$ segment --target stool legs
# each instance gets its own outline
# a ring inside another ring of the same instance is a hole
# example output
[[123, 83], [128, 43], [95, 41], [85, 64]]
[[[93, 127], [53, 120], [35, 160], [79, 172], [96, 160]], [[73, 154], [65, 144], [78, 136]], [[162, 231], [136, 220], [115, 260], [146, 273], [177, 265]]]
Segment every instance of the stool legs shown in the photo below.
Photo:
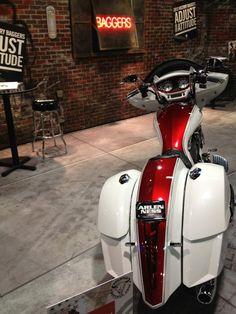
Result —
[[44, 160], [45, 158], [45, 131], [44, 118], [44, 114], [42, 113], [41, 112], [40, 117], [42, 129], [42, 156]]
[[33, 125], [34, 129], [33, 132], [32, 151], [35, 151], [35, 141], [37, 140], [41, 140], [42, 142], [42, 155], [43, 161], [45, 158], [45, 152], [46, 140], [49, 139], [53, 139], [54, 143], [54, 146], [57, 146], [56, 139], [58, 137], [60, 137], [64, 145], [65, 153], [67, 153], [67, 149], [65, 139], [64, 141], [63, 133], [58, 112], [55, 110], [51, 111], [49, 111], [37, 112], [33, 111]]
[[61, 127], [60, 118], [58, 112], [55, 112], [56, 116], [57, 122], [58, 127], [60, 136], [62, 141], [64, 145], [65, 153], [67, 153], [67, 148], [66, 143], [63, 136], [63, 132]]
[[35, 145], [34, 147], [35, 141], [35, 137], [36, 137], [35, 133], [37, 128], [36, 129], [36, 124], [35, 113], [33, 110], [33, 129], [34, 127], [33, 131], [33, 135], [32, 148], [33, 153], [35, 150]]
[[[51, 111], [50, 116], [50, 123], [51, 127], [52, 135], [54, 142], [54, 146], [56, 146], [56, 140], [55, 136], [54, 127], [53, 122], [54, 124], [53, 119], [53, 114]], [[59, 119], [58, 122], [59, 124]]]
[[40, 116], [37, 120], [36, 114], [33, 110], [33, 128], [34, 126], [33, 134], [32, 149], [33, 153], [35, 150], [35, 145], [34, 145], [37, 138], [38, 138], [37, 134], [41, 131], [40, 124], [41, 126], [41, 118]]

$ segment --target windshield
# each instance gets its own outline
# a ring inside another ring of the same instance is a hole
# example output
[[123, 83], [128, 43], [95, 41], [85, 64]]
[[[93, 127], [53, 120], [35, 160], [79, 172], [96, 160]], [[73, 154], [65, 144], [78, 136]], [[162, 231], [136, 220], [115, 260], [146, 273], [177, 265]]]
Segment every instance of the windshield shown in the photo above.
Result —
[[147, 83], [152, 83], [154, 78], [154, 76], [156, 76], [160, 77], [174, 71], [180, 71], [182, 70], [189, 71], [190, 67], [192, 67], [196, 70], [198, 71], [204, 68], [200, 65], [192, 61], [185, 59], [172, 59], [174, 60], [170, 60], [163, 63], [154, 68], [147, 76], [144, 81]]

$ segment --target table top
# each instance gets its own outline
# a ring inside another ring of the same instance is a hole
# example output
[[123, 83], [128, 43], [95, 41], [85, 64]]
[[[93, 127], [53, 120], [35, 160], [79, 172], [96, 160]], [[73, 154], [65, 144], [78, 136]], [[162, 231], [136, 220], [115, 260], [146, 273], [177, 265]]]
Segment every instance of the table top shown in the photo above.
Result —
[[0, 95], [6, 95], [17, 94], [21, 94], [33, 91], [37, 89], [41, 83], [40, 83], [34, 87], [27, 89], [24, 88], [24, 84], [21, 82], [0, 82]]

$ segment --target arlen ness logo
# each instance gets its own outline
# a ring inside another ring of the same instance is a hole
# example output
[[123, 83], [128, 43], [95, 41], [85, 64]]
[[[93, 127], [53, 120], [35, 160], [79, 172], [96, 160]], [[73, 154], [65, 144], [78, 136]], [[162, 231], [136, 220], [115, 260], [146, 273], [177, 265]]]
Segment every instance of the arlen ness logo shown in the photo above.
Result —
[[159, 201], [161, 202], [151, 203], [150, 204], [144, 203], [146, 204], [142, 203], [137, 204], [137, 218], [152, 218], [161, 219], [165, 218], [165, 205], [164, 201]]

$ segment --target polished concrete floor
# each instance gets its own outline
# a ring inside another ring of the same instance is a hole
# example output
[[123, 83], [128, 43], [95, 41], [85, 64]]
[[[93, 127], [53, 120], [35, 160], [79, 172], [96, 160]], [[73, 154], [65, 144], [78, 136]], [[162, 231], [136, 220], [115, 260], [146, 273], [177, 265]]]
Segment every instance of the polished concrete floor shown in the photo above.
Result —
[[[37, 171], [18, 170], [4, 178], [0, 178], [0, 314], [20, 313], [21, 314], [46, 313], [47, 306], [83, 291], [109, 279], [105, 272], [98, 231], [96, 226], [97, 206], [101, 187], [108, 177], [120, 171], [128, 169], [142, 169], [147, 159], [159, 153], [160, 149], [152, 124], [153, 114], [147, 115], [65, 135], [69, 152], [64, 156], [61, 142], [61, 149], [53, 149], [49, 142], [47, 148], [48, 155], [45, 161], [32, 152], [30, 143], [18, 147], [20, 155], [32, 155], [30, 163], [37, 165]], [[157, 313], [180, 314], [206, 313], [229, 314], [236, 313], [236, 231], [233, 223], [230, 230], [226, 264], [219, 289], [217, 302], [205, 310], [197, 306], [191, 293], [184, 294], [182, 288], [171, 298], [166, 307], [155, 311]], [[226, 108], [212, 109], [204, 109], [204, 119], [203, 126], [207, 149], [217, 147], [219, 153], [228, 159], [230, 164], [229, 177], [236, 191], [236, 105], [232, 104]], [[143, 303], [137, 290], [134, 301], [134, 313], [150, 313], [154, 311], [148, 309]], [[9, 150], [1, 150], [0, 159], [9, 157]]]

